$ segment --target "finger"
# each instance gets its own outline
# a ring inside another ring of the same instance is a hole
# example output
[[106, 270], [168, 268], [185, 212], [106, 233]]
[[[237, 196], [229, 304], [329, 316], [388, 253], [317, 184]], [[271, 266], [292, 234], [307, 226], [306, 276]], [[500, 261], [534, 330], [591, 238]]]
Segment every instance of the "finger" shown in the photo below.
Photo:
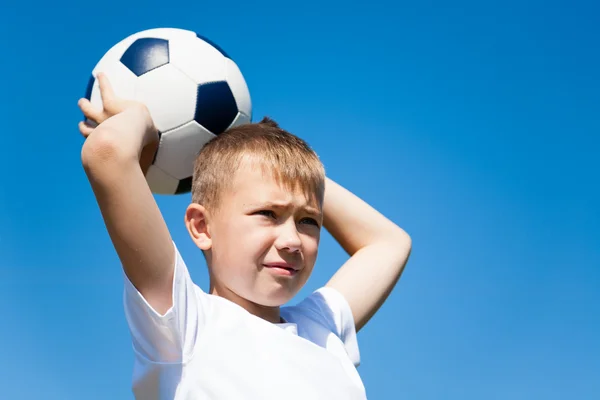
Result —
[[81, 134], [86, 138], [93, 132], [94, 128], [93, 126], [84, 121], [80, 121], [82, 122], [79, 122], [79, 129]]
[[78, 101], [78, 105], [85, 117], [97, 123], [101, 123], [104, 119], [103, 110], [102, 108], [94, 106], [87, 98], [82, 98]]
[[100, 93], [102, 99], [104, 104], [109, 103], [115, 99], [114, 91], [107, 77], [104, 73], [100, 72], [97, 77], [99, 85]]

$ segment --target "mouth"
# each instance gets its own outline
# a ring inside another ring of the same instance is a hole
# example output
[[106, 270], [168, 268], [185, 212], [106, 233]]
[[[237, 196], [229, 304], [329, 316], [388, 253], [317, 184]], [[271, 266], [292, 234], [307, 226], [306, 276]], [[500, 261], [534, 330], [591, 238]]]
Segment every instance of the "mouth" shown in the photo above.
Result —
[[279, 275], [292, 276], [298, 273], [299, 268], [291, 264], [283, 263], [270, 263], [268, 264], [262, 264], [265, 268]]

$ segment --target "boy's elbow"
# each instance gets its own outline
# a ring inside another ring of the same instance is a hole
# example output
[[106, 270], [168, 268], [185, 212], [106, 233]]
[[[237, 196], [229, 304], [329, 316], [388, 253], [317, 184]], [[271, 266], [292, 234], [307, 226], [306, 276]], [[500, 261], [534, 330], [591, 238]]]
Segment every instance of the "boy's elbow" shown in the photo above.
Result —
[[410, 252], [412, 247], [412, 240], [409, 234], [401, 228], [398, 227], [395, 234], [394, 235], [393, 242], [394, 240], [395, 245], [404, 250]]
[[94, 132], [91, 136], [87, 138], [82, 148], [81, 155], [82, 164], [87, 173], [95, 173], [100, 172], [107, 167], [112, 165], [121, 163], [129, 157], [123, 151], [115, 137], [110, 131], [103, 130]]
[[386, 253], [391, 255], [396, 254], [400, 256], [405, 255], [410, 253], [412, 246], [412, 240], [409, 234], [405, 230], [394, 224], [389, 224], [386, 228], [381, 230], [370, 242], [368, 245], [376, 245], [377, 247], [385, 249]]
[[408, 259], [412, 249], [412, 240], [409, 234], [401, 228], [396, 225], [391, 231], [386, 234], [384, 240], [387, 245], [387, 248], [391, 256], [395, 258], [397, 257], [402, 260]]
[[379, 254], [386, 254], [386, 257], [391, 260], [401, 260], [400, 264], [404, 264], [405, 261], [409, 256], [412, 250], [412, 240], [409, 234], [401, 228], [395, 225], [392, 229], [387, 229], [379, 234], [381, 235], [371, 244], [376, 246]]

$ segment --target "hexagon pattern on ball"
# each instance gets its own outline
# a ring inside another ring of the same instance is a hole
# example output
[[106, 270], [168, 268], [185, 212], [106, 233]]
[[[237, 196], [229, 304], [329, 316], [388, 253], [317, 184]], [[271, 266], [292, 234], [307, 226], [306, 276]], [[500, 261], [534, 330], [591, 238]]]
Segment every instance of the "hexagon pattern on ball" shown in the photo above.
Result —
[[157, 153], [154, 164], [169, 175], [179, 180], [191, 176], [193, 171], [193, 166], [196, 156], [204, 144], [216, 136], [208, 131], [205, 127], [201, 126], [195, 121], [192, 121], [180, 127], [161, 134], [161, 151]]
[[138, 32], [125, 38], [108, 50], [94, 68], [84, 94], [96, 107], [102, 104], [96, 77], [99, 72], [106, 73], [116, 94], [126, 99], [138, 100], [147, 105], [155, 124], [160, 132], [160, 144], [152, 165], [146, 174], [146, 178], [153, 193], [170, 195], [190, 192], [191, 188], [194, 161], [202, 146], [212, 138], [228, 129], [251, 121], [252, 109], [249, 91], [244, 78], [237, 65], [222, 48], [207, 38], [193, 31], [173, 28], [157, 28]]
[[152, 70], [160, 67], [169, 63], [169, 43], [167, 40], [158, 38], [141, 38], [133, 42], [129, 48], [125, 51], [120, 60], [123, 64], [139, 77], [140, 76]]
[[153, 193], [166, 194], [175, 194], [177, 190], [179, 184], [179, 180], [169, 175], [153, 164], [149, 168], [146, 174], [146, 179], [148, 183], [151, 188]]
[[221, 81], [226, 81], [226, 59], [213, 47], [205, 42], [194, 37], [189, 40], [173, 40], [169, 42], [170, 59], [170, 63], [189, 77], [197, 84], [200, 84], [208, 82]]
[[[114, 91], [117, 96], [128, 99], [133, 99], [135, 95], [137, 78], [134, 73], [130, 71], [127, 67], [120, 63], [113, 63], [111, 64], [107, 64], [102, 70], [109, 80]], [[92, 103], [96, 103], [100, 106], [102, 106], [102, 100], [97, 79], [95, 80], [92, 87], [91, 98]]]
[[141, 76], [136, 80], [135, 99], [145, 104], [148, 108], [151, 114], [157, 129], [164, 134], [169, 131], [193, 120], [194, 118], [196, 106], [196, 83], [172, 65], [168, 64], [151, 71]]
[[161, 38], [167, 40], [178, 39], [176, 40], [194, 38], [197, 34], [193, 31], [176, 28], [153, 28], [142, 31], [136, 33], [129, 36], [135, 39], [148, 37], [153, 38]]

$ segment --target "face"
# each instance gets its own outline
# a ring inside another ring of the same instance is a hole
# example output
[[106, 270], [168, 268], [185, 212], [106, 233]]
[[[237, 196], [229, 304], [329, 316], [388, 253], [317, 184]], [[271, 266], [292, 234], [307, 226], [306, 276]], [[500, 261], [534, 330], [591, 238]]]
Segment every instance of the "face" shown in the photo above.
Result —
[[247, 163], [237, 173], [230, 189], [221, 194], [219, 208], [214, 216], [206, 212], [206, 234], [198, 245], [207, 252], [213, 290], [224, 296], [234, 295], [260, 306], [277, 307], [287, 302], [299, 291], [309, 278], [316, 260], [322, 220], [321, 210], [317, 203], [306, 198], [302, 192], [294, 192], [279, 184], [268, 174], [264, 174], [259, 167]]

